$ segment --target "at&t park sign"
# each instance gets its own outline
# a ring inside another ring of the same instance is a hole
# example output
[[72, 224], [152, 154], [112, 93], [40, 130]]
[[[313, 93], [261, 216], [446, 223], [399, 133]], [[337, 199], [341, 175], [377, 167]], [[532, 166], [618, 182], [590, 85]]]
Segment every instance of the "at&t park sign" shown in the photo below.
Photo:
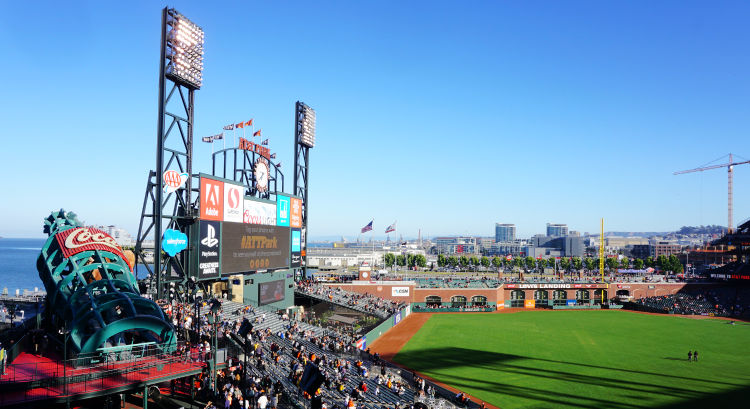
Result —
[[244, 138], [240, 137], [239, 144], [238, 148], [244, 150], [257, 153], [265, 158], [270, 160], [270, 149], [266, 147], [259, 144], [254, 143]]

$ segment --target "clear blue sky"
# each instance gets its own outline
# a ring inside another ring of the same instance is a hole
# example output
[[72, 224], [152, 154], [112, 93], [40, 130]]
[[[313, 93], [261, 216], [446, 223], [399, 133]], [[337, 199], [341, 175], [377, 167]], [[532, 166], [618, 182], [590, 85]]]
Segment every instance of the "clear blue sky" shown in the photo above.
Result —
[[[520, 237], [543, 232], [546, 222], [567, 223], [572, 230], [596, 232], [603, 216], [606, 230], [663, 231], [696, 224], [726, 224], [726, 170], [673, 176], [673, 171], [696, 167], [732, 152], [749, 158], [750, 68], [750, 4], [738, 1], [551, 1], [481, 2], [399, 1], [176, 2], [170, 4], [205, 29], [205, 85], [196, 95], [196, 138], [219, 132], [223, 124], [253, 118], [282, 160], [291, 191], [294, 101], [302, 100], [317, 110], [317, 145], [311, 153], [310, 229], [311, 238], [355, 234], [374, 217], [377, 236], [395, 219], [403, 236], [461, 234], [493, 235], [495, 222], [516, 223]], [[136, 233], [148, 170], [155, 166], [160, 2], [20, 2], [0, 1], [0, 139], [0, 171], [5, 178], [0, 199], [0, 235], [7, 237], [41, 237], [42, 219], [54, 208], [74, 210], [89, 224], [116, 224]], [[735, 168], [735, 222], [750, 217], [750, 165]], [[210, 146], [196, 141], [194, 171], [210, 171]]]

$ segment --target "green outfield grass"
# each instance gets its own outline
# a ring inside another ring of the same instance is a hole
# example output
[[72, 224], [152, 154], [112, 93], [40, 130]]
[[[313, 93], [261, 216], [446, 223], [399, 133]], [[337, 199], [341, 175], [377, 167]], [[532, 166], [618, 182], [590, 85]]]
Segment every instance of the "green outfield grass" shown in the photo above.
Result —
[[[728, 321], [638, 314], [625, 311], [524, 311], [506, 314], [434, 314], [396, 356], [395, 361], [503, 409], [522, 408], [701, 408], [738, 407], [749, 405], [750, 391], [750, 324], [741, 322], [731, 326]], [[687, 362], [687, 350], [699, 350], [699, 362]]]

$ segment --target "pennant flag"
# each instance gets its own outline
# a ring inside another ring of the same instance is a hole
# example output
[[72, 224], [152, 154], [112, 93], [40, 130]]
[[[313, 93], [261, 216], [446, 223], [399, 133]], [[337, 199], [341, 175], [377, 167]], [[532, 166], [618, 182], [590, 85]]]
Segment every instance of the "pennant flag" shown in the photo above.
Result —
[[225, 126], [222, 128], [225, 130], [232, 130], [236, 127], [235, 126], [234, 124], [230, 124]]
[[396, 222], [394, 222], [394, 223], [386, 228], [385, 233], [389, 233], [395, 231]]
[[218, 134], [211, 137], [216, 140], [219, 140], [223, 139], [223, 133]]
[[253, 119], [248, 120], [250, 121], [245, 122], [245, 124], [243, 125], [248, 126], [252, 126], [253, 122]]
[[261, 144], [264, 145], [268, 145], [269, 140], [268, 139], [264, 139], [266, 140], [263, 140]]
[[364, 233], [372, 230], [373, 229], [372, 225], [374, 220], [370, 222], [367, 225], [361, 229], [361, 233]]
[[276, 153], [272, 153], [270, 156], [271, 159], [275, 159], [276, 157]]
[[212, 136], [208, 136], [206, 137], [202, 137], [202, 141], [204, 142], [211, 143], [213, 142], [213, 138]]
[[261, 136], [261, 129], [258, 130], [253, 133], [253, 136]]
[[282, 164], [281, 162], [278, 162], [276, 165], [277, 168], [281, 168]]
[[244, 122], [243, 122], [236, 124], [235, 127], [238, 128], [244, 128]]

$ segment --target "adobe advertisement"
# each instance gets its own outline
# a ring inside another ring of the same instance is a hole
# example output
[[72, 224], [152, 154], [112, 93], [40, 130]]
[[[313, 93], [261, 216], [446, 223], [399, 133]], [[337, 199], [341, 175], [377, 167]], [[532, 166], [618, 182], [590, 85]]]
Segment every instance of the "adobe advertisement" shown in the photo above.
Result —
[[200, 220], [199, 250], [198, 258], [199, 264], [199, 270], [198, 279], [213, 279], [220, 277], [220, 270], [219, 259], [220, 251], [221, 223], [216, 221], [212, 221]]
[[223, 206], [224, 210], [223, 215], [223, 220], [227, 222], [235, 222], [242, 223], [243, 221], [244, 186], [237, 184], [232, 184], [224, 182]]
[[249, 199], [244, 199], [244, 212], [242, 221], [243, 223], [269, 225], [275, 226], [276, 224], [277, 215], [276, 204], [257, 201]]
[[302, 200], [297, 198], [290, 198], [291, 211], [290, 216], [290, 227], [297, 228], [302, 228]]
[[202, 176], [200, 184], [200, 219], [209, 220], [221, 221], [224, 216], [223, 204], [224, 202], [223, 182], [207, 178]]
[[282, 195], [277, 195], [277, 225], [289, 227], [290, 225], [290, 197]]
[[258, 298], [259, 305], [265, 305], [276, 302], [283, 301], [285, 297], [285, 280], [277, 280], [258, 284], [258, 289], [259, 293]]
[[225, 222], [222, 227], [221, 237], [222, 241], [221, 263], [223, 274], [241, 273], [272, 269], [285, 268], [289, 267], [290, 261], [290, 229], [284, 227]]

